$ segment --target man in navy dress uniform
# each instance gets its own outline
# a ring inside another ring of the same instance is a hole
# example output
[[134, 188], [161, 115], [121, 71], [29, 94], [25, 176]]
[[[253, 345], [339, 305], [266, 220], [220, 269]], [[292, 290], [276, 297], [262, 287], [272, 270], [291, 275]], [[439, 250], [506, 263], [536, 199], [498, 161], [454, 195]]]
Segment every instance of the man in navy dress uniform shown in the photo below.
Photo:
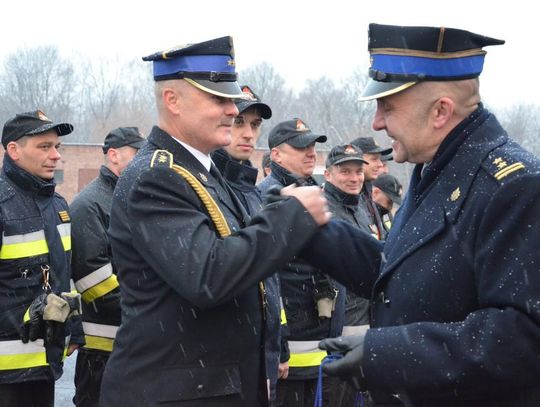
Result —
[[305, 257], [361, 295], [371, 296], [371, 327], [364, 336], [327, 339], [320, 343], [322, 349], [344, 353], [344, 358], [324, 366], [325, 373], [351, 379], [359, 389], [369, 389], [375, 402], [382, 405], [441, 406], [531, 406], [540, 404], [540, 225], [540, 161], [509, 138], [495, 117], [481, 103], [478, 78], [483, 66], [486, 45], [503, 45], [503, 41], [461, 30], [446, 28], [388, 26], [371, 24], [369, 30], [369, 48], [371, 56], [370, 80], [360, 99], [378, 102], [372, 128], [385, 131], [392, 141], [394, 161], [416, 163], [409, 189], [385, 243], [376, 241], [368, 234], [336, 221], [323, 228], [306, 250]]
[[238, 111], [233, 99], [244, 97], [236, 79], [232, 38], [225, 37], [156, 53], [143, 59], [153, 62], [158, 121], [137, 155], [119, 178], [113, 198], [110, 223], [111, 246], [120, 284], [122, 318], [102, 380], [101, 406], [151, 406], [162, 404], [169, 406], [267, 406], [268, 399], [264, 361], [265, 292], [260, 282], [285, 264], [329, 217], [325, 201], [318, 188], [297, 188], [265, 207], [250, 220], [242, 204], [211, 162], [210, 153], [230, 143], [232, 126]]

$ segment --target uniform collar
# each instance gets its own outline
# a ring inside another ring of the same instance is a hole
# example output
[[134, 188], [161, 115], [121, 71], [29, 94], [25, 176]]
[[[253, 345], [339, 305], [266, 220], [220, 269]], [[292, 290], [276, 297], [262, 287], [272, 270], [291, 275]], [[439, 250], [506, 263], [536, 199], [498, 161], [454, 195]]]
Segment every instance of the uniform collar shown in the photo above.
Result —
[[327, 195], [332, 198], [337, 202], [341, 203], [342, 205], [349, 206], [357, 206], [359, 203], [360, 194], [348, 194], [341, 190], [331, 183], [327, 181], [324, 185], [324, 190]]
[[107, 166], [103, 165], [102, 165], [100, 169], [100, 177], [103, 179], [114, 188], [115, 187], [118, 180], [118, 176], [111, 171]]
[[7, 177], [16, 185], [20, 188], [26, 191], [35, 193], [36, 195], [49, 197], [54, 194], [56, 185], [52, 180], [50, 181], [44, 180], [29, 173], [14, 163], [7, 153], [4, 155], [3, 170]]
[[299, 177], [293, 174], [275, 162], [271, 162], [270, 166], [272, 171], [270, 175], [278, 180], [280, 184], [285, 186], [293, 184], [304, 185], [318, 185], [314, 178], [310, 176], [306, 177]]
[[212, 153], [212, 159], [224, 178], [228, 181], [239, 186], [251, 187], [252, 188], [255, 186], [258, 172], [258, 170], [252, 166], [249, 160], [240, 162], [231, 157], [224, 149], [220, 149]]
[[211, 167], [212, 161], [210, 157], [210, 155], [207, 155], [198, 150], [182, 141], [179, 140], [171, 136], [175, 141], [179, 143], [187, 150], [202, 164], [205, 169], [209, 172]]

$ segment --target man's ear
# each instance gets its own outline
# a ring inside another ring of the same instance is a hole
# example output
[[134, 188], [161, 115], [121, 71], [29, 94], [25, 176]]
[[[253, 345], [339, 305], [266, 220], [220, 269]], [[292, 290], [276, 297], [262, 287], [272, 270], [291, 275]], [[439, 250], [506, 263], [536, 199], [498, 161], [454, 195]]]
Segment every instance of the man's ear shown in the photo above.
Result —
[[19, 146], [16, 142], [12, 141], [7, 144], [6, 148], [6, 152], [13, 161], [18, 161], [20, 157]]
[[325, 169], [324, 172], [324, 177], [326, 181], [329, 181], [330, 173], [328, 169]]
[[455, 102], [450, 98], [445, 96], [440, 98], [435, 104], [432, 111], [433, 124], [436, 129], [444, 128], [447, 124], [452, 118], [454, 114], [455, 108]]
[[271, 161], [275, 162], [279, 164], [281, 163], [281, 159], [280, 154], [281, 152], [279, 148], [275, 147], [273, 148], [272, 148], [270, 153]]
[[107, 152], [107, 158], [109, 162], [116, 165], [117, 163], [118, 165], [118, 151], [114, 148], [109, 148], [109, 149]]
[[164, 88], [161, 95], [164, 107], [170, 112], [174, 115], [178, 115], [180, 113], [179, 104], [180, 99], [178, 93], [174, 89], [170, 88]]

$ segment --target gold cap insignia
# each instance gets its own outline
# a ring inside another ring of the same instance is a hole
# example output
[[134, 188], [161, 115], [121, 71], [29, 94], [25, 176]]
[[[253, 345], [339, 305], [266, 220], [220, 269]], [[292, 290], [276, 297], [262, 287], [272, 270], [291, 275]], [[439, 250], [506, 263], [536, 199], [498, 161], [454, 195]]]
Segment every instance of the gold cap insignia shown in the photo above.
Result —
[[252, 101], [256, 101], [256, 99], [252, 91], [248, 86], [244, 86], [243, 88], [242, 86], [242, 91], [244, 95], [248, 100]]
[[450, 200], [453, 202], [459, 199], [460, 195], [460, 188], [458, 187], [451, 193]]
[[49, 122], [51, 121], [42, 111], [38, 110], [37, 113], [39, 119], [43, 121], [47, 121]]
[[309, 129], [302, 120], [298, 119], [297, 118], [296, 129], [298, 131], [309, 131]]
[[344, 151], [345, 154], [356, 154], [357, 152], [353, 146], [349, 145], [348, 144]]

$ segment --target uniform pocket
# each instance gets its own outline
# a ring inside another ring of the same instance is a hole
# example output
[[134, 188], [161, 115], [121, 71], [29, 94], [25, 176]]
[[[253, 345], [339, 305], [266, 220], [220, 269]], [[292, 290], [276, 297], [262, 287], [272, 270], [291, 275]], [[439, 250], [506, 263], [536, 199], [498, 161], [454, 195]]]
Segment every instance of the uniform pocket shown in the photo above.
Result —
[[237, 365], [223, 365], [219, 366], [195, 367], [172, 367], [164, 368], [160, 373], [159, 382], [160, 386], [158, 402], [166, 402], [183, 401], [210, 398], [226, 397], [240, 394], [242, 390], [239, 368]]

